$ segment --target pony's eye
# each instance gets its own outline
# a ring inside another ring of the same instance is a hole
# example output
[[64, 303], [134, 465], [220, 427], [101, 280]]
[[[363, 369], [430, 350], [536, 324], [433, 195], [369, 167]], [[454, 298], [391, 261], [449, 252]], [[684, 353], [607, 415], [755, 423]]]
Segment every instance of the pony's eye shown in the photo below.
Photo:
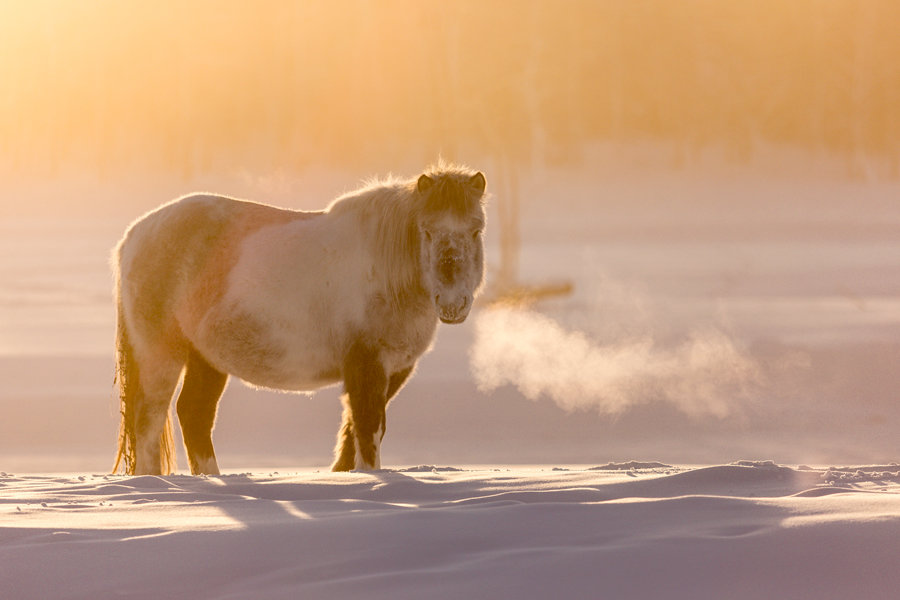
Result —
[[477, 230], [473, 230], [472, 234], [472, 238], [475, 239], [479, 238], [477, 237], [483, 232], [479, 229], [475, 229]]

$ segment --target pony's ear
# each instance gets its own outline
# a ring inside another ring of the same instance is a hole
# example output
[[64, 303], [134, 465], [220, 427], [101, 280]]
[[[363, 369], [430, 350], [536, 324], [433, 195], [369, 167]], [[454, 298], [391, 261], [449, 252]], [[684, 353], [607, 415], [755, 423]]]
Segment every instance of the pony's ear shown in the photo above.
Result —
[[486, 181], [484, 175], [480, 172], [478, 172], [470, 178], [469, 183], [479, 194], [483, 194], [485, 190], [486, 186]]
[[434, 184], [434, 180], [426, 174], [422, 174], [418, 179], [417, 184], [417, 191], [421, 194], [427, 194]]

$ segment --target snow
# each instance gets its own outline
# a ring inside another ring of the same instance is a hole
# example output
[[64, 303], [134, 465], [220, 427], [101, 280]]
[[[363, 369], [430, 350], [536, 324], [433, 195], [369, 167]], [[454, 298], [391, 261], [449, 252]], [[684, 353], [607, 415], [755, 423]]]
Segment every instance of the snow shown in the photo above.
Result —
[[692, 468], [632, 460], [600, 466], [516, 467], [413, 467], [369, 473], [334, 474], [320, 471], [234, 473], [216, 477], [49, 474], [27, 475], [0, 474], [0, 586], [4, 598], [367, 598], [690, 598], [895, 598], [900, 550], [900, 465], [796, 468], [759, 460]]

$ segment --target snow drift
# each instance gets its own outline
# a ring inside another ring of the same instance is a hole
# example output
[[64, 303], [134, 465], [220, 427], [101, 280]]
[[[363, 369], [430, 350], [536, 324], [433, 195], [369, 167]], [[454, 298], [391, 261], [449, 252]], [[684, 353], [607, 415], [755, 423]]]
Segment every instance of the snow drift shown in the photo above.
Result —
[[653, 462], [613, 463], [594, 468], [438, 468], [425, 466], [370, 473], [242, 473], [217, 477], [74, 475], [0, 475], [0, 589], [4, 598], [263, 598], [392, 598], [660, 598], [799, 598], [895, 598], [900, 547], [900, 465], [841, 468], [786, 467], [770, 462], [744, 462], [687, 469]]

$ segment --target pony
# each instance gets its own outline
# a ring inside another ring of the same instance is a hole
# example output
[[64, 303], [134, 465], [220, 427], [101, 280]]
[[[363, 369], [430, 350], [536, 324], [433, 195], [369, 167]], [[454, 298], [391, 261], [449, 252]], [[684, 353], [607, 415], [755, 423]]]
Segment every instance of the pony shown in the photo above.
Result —
[[484, 281], [485, 176], [465, 166], [439, 164], [408, 180], [393, 178], [372, 181], [338, 198], [322, 211], [303, 212], [207, 193], [190, 194], [155, 209], [131, 224], [113, 252], [116, 316], [116, 371], [121, 417], [114, 473], [123, 465], [126, 474], [169, 474], [176, 469], [171, 403], [180, 384], [175, 406], [192, 474], [220, 474], [212, 439], [218, 403], [230, 375], [258, 388], [306, 393], [343, 382], [343, 410], [332, 467], [334, 471], [381, 469], [380, 448], [386, 427], [386, 406], [412, 375], [420, 357], [432, 347], [439, 321], [454, 325], [465, 320]]

